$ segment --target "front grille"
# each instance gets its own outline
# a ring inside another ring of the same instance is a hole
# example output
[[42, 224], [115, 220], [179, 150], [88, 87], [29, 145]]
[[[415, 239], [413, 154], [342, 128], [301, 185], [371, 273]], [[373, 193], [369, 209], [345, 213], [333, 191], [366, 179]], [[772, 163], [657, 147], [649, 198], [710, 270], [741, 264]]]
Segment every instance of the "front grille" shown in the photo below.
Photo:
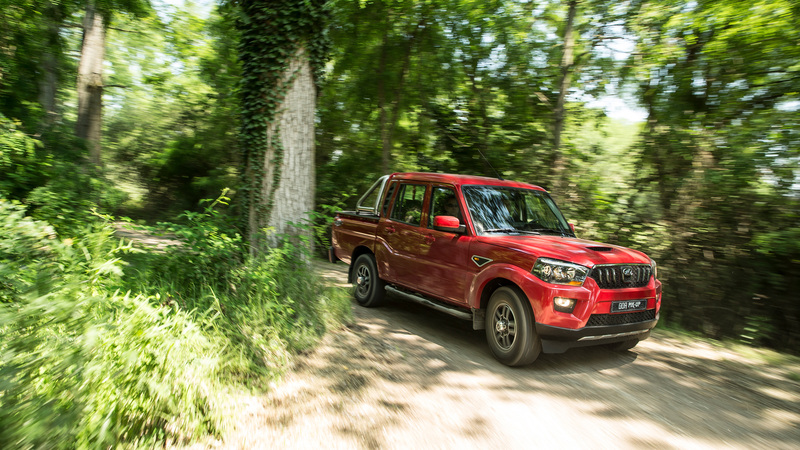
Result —
[[594, 267], [591, 272], [590, 277], [593, 278], [601, 289], [615, 289], [644, 287], [648, 284], [652, 275], [652, 267], [649, 265], [600, 265]]
[[655, 308], [649, 310], [630, 313], [612, 314], [595, 314], [591, 315], [587, 323], [586, 327], [595, 326], [609, 326], [630, 324], [655, 320], [656, 314]]

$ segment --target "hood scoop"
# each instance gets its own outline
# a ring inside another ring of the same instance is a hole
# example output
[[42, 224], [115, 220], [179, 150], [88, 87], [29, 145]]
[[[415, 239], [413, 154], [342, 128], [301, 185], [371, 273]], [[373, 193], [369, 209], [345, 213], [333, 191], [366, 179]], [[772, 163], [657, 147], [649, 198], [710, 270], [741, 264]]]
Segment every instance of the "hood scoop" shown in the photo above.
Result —
[[594, 246], [590, 247], [585, 247], [589, 250], [592, 250], [598, 252], [610, 252], [614, 250], [614, 249], [610, 247], [598, 246]]

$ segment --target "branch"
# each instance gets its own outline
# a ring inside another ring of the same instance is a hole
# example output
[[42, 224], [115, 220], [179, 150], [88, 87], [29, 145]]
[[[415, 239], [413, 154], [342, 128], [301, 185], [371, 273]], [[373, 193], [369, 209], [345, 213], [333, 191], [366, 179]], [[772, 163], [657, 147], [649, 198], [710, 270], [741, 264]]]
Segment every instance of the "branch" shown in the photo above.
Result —
[[[108, 29], [123, 32], [139, 34], [146, 34], [145, 32], [133, 30], [129, 30], [115, 27], [106, 27], [106, 29]], [[83, 29], [84, 28], [82, 24], [70, 23], [65, 23], [64, 22], [63, 27], [70, 28], [79, 28]]]
[[141, 34], [143, 35], [146, 34], [145, 32], [133, 30], [128, 30], [115, 27], [108, 27], [108, 29], [117, 31], [130, 33]]

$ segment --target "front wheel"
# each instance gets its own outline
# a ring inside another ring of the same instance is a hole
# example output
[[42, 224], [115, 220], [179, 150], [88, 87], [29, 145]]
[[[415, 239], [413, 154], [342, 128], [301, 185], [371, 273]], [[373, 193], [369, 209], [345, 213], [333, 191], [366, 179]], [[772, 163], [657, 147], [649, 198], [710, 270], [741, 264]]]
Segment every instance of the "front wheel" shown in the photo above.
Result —
[[494, 292], [489, 301], [486, 316], [486, 333], [489, 346], [496, 359], [507, 366], [523, 366], [531, 363], [537, 358], [541, 351], [541, 341], [535, 331], [533, 314], [525, 296], [519, 289], [511, 287], [501, 287]]
[[379, 278], [376, 263], [374, 257], [369, 254], [363, 254], [356, 259], [353, 269], [354, 297], [361, 306], [370, 307], [379, 305], [383, 302], [385, 295], [385, 282]]

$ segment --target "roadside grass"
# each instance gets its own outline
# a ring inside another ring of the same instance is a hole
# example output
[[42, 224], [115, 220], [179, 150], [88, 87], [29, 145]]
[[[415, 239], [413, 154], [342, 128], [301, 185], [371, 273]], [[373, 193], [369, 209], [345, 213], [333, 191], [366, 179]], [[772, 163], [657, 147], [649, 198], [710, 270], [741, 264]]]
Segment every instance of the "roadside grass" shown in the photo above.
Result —
[[183, 216], [181, 224], [162, 224], [184, 244], [162, 250], [138, 249], [115, 237], [108, 216], [89, 217], [80, 228], [56, 230], [46, 222], [29, 218], [22, 207], [0, 199], [0, 448], [54, 448], [153, 447], [191, 442], [208, 435], [221, 436], [231, 427], [228, 418], [238, 392], [264, 390], [288, 368], [292, 355], [313, 346], [324, 333], [350, 320], [350, 299], [344, 290], [326, 287], [309, 267], [306, 247], [287, 243], [258, 257], [250, 257], [238, 236], [213, 209]]

